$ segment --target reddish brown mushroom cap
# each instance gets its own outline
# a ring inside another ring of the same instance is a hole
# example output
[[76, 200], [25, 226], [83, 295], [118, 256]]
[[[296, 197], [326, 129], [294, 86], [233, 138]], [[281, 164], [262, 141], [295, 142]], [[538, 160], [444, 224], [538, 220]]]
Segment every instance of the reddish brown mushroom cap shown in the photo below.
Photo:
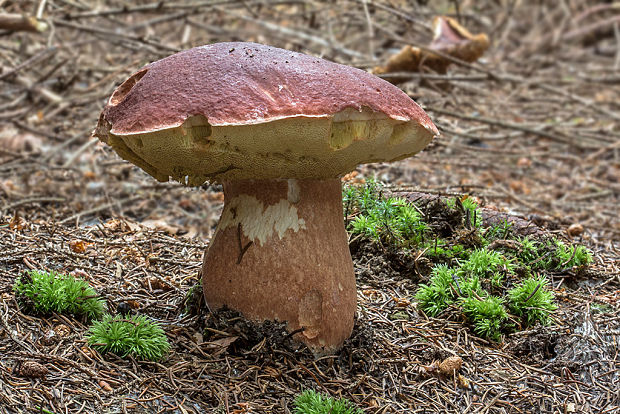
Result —
[[349, 171], [362, 163], [402, 159], [418, 152], [439, 132], [424, 111], [399, 88], [365, 71], [287, 50], [253, 43], [217, 43], [188, 50], [147, 65], [116, 89], [101, 115], [95, 135], [112, 146], [122, 156], [160, 180], [167, 180], [169, 176], [189, 184], [199, 184], [207, 180], [270, 178], [331, 178]]
[[204, 115], [211, 126], [255, 124], [296, 116], [319, 117], [333, 115], [349, 107], [360, 111], [365, 107], [396, 120], [405, 121], [415, 120], [437, 135], [437, 131], [425, 112], [400, 89], [365, 71], [295, 52], [259, 44], [233, 42], [212, 44], [187, 50], [147, 65], [135, 74], [115, 92], [104, 111], [104, 118], [113, 125], [111, 132], [115, 134], [133, 134], [180, 126], [190, 115]]

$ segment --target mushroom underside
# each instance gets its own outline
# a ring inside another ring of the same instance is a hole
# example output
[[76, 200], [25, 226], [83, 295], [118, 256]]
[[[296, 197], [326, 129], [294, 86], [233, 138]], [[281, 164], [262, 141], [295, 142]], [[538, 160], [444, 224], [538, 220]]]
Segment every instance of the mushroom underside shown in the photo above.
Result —
[[287, 178], [308, 179], [337, 177], [343, 172], [350, 171], [360, 164], [371, 162], [394, 161], [411, 156], [426, 146], [432, 137], [432, 133], [423, 126], [414, 122], [392, 119], [381, 113], [375, 113], [365, 107], [361, 112], [348, 108], [333, 115], [322, 117], [310, 117], [300, 116], [247, 125], [212, 126], [204, 115], [189, 116], [182, 125], [141, 133], [118, 134], [105, 119], [99, 121], [97, 134], [108, 143], [124, 158], [135, 164], [160, 181], [167, 181], [169, 176], [186, 185], [197, 186], [207, 181], [216, 182], [250, 179], [257, 177], [264, 179]]

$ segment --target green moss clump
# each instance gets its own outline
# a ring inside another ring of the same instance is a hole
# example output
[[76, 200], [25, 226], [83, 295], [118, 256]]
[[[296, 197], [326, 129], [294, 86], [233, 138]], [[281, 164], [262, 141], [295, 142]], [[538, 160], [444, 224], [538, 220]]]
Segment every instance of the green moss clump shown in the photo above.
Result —
[[455, 271], [446, 265], [438, 265], [433, 268], [429, 284], [421, 284], [419, 287], [415, 297], [423, 311], [430, 316], [436, 316], [454, 301], [454, 296], [451, 290], [454, 282], [455, 275]]
[[568, 246], [562, 241], [555, 239], [547, 243], [554, 253], [550, 260], [546, 261], [547, 269], [560, 270], [564, 268], [580, 267], [584, 267], [592, 262], [592, 255], [590, 251], [583, 246]]
[[548, 324], [550, 314], [556, 310], [557, 306], [554, 302], [554, 295], [548, 288], [548, 281], [546, 277], [541, 276], [529, 277], [508, 292], [509, 304], [511, 312], [518, 316], [522, 317], [525, 325], [529, 326], [539, 322], [544, 325]]
[[485, 249], [477, 249], [470, 255], [469, 259], [461, 264], [460, 269], [465, 275], [474, 275], [480, 278], [488, 278], [492, 286], [497, 287], [501, 286], [506, 273], [512, 273], [514, 266], [512, 261], [503, 256], [500, 251], [492, 251]]
[[444, 239], [436, 237], [433, 241], [428, 241], [421, 246], [425, 251], [425, 256], [434, 260], [446, 262], [454, 258], [467, 260], [469, 256], [469, 253], [463, 244], [459, 244], [449, 243]]
[[54, 312], [85, 317], [89, 320], [101, 318], [105, 310], [105, 302], [87, 282], [69, 275], [65, 275], [54, 272], [34, 271], [29, 271], [16, 282], [13, 287], [19, 301], [29, 310], [35, 313], [46, 315]]
[[518, 239], [521, 249], [517, 256], [519, 260], [527, 266], [533, 263], [540, 258], [541, 252], [541, 247], [539, 243], [527, 237], [522, 238]]
[[343, 203], [345, 207], [345, 215], [349, 211], [356, 210], [356, 215], [347, 225], [349, 231], [353, 234], [358, 234], [366, 237], [374, 241], [385, 243], [397, 247], [415, 245], [423, 241], [427, 226], [422, 220], [420, 212], [411, 204], [400, 198], [376, 198], [378, 184], [372, 181], [361, 187], [348, 187], [343, 194]]
[[574, 246], [568, 246], [562, 241], [555, 238], [551, 238], [543, 241], [537, 241], [526, 237], [519, 239], [521, 250], [516, 257], [526, 266], [534, 270], [558, 271], [573, 268], [583, 268], [591, 263], [593, 259], [592, 254], [588, 249], [583, 246], [578, 245]]
[[551, 315], [557, 308], [545, 276], [552, 272], [581, 271], [592, 262], [592, 253], [583, 246], [572, 246], [553, 237], [519, 237], [512, 221], [504, 220], [493, 226], [485, 226], [481, 209], [473, 198], [464, 196], [415, 204], [400, 198], [385, 198], [381, 184], [372, 179], [362, 186], [345, 185], [343, 195], [347, 230], [358, 239], [380, 243], [387, 253], [397, 258], [395, 268], [403, 267], [409, 273], [415, 268], [416, 276], [424, 277], [431, 268], [429, 282], [420, 284], [415, 294], [419, 309], [430, 316], [460, 314], [479, 336], [495, 340], [501, 339], [502, 334], [513, 332], [518, 326], [527, 326], [537, 323], [549, 323]]
[[494, 296], [488, 296], [484, 298], [478, 297], [467, 297], [462, 302], [463, 311], [473, 325], [475, 333], [483, 337], [489, 338], [496, 341], [500, 340], [502, 331], [505, 323], [509, 317], [503, 304], [503, 300]]
[[353, 403], [346, 399], [339, 399], [337, 400], [331, 397], [320, 394], [312, 390], [306, 390], [295, 398], [295, 403], [294, 414], [363, 414], [363, 411], [357, 407]]
[[119, 356], [124, 357], [131, 355], [139, 359], [155, 361], [160, 360], [169, 351], [170, 347], [166, 334], [160, 326], [143, 315], [127, 318], [120, 315], [115, 316], [105, 315], [102, 320], [94, 323], [90, 328], [86, 336], [91, 347], [102, 353], [111, 352]]

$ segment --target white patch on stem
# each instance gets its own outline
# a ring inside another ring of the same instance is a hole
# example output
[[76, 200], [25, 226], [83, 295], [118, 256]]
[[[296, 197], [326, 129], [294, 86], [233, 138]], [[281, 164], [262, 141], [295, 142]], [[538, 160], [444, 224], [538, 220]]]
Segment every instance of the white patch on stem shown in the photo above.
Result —
[[263, 203], [256, 198], [245, 194], [240, 194], [228, 202], [222, 214], [218, 228], [223, 230], [232, 226], [237, 227], [240, 223], [242, 233], [249, 239], [260, 244], [262, 247], [268, 238], [272, 236], [275, 231], [281, 240], [286, 231], [290, 229], [295, 232], [306, 228], [305, 220], [298, 217], [297, 208], [292, 205], [287, 199], [282, 199], [278, 203], [264, 207]]

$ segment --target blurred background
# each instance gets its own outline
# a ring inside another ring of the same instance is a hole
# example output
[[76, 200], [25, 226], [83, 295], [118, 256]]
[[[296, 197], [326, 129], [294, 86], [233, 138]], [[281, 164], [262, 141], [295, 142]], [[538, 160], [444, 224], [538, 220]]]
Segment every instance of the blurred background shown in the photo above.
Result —
[[[442, 133], [428, 149], [413, 158], [389, 165], [376, 164], [358, 168], [354, 180], [375, 175], [395, 188], [440, 194], [471, 193], [487, 205], [521, 215], [558, 232], [582, 226], [573, 236], [587, 241], [596, 249], [617, 252], [620, 237], [619, 204], [620, 192], [620, 3], [609, 1], [563, 0], [548, 2], [522, 0], [442, 1], [391, 0], [285, 1], [223, 0], [172, 2], [163, 1], [81, 0], [0, 0], [0, 215], [3, 225], [17, 219], [85, 226], [121, 216], [179, 236], [209, 238], [219, 216], [223, 198], [217, 185], [188, 189], [176, 183], [158, 183], [90, 136], [108, 97], [123, 80], [145, 64], [186, 48], [221, 41], [255, 41], [302, 52], [374, 72], [397, 84], [427, 111]], [[473, 35], [486, 35], [488, 48], [471, 61], [444, 48], [445, 65], [433, 66], [427, 52], [445, 41], [434, 37], [434, 16], [447, 16]], [[384, 68], [396, 55], [412, 50], [429, 58], [409, 67]]]

